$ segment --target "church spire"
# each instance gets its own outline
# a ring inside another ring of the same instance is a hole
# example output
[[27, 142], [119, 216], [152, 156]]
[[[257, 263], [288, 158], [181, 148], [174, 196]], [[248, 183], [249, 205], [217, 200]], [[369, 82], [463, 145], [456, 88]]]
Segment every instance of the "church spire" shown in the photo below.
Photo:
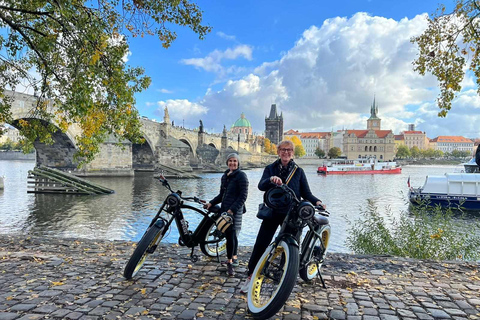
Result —
[[375, 96], [374, 94], [373, 104], [371, 106], [371, 115], [370, 119], [378, 119], [377, 115], [378, 111], [378, 104], [376, 102]]

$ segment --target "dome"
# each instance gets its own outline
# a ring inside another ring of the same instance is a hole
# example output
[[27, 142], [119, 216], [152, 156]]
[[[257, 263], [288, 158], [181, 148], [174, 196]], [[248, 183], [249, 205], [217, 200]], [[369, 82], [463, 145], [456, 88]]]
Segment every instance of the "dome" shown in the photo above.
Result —
[[240, 118], [237, 120], [235, 122], [232, 126], [232, 128], [239, 127], [251, 127], [251, 126], [250, 122], [246, 119], [243, 113], [242, 113]]

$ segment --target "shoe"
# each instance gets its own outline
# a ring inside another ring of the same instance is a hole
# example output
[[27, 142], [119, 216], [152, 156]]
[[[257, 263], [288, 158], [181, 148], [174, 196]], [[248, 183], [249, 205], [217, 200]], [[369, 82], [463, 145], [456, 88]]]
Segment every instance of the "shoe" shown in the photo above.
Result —
[[[238, 267], [239, 265], [238, 259], [232, 259], [232, 264], [234, 267]], [[226, 265], [230, 262], [227, 260], [223, 261], [221, 263], [222, 265]]]
[[241, 293], [246, 294], [248, 291], [251, 280], [251, 276], [252, 278], [251, 274], [250, 277], [249, 275], [242, 286], [241, 285], [240, 291]]
[[233, 266], [232, 263], [227, 263], [227, 272], [228, 276], [233, 277], [235, 275], [235, 271]]

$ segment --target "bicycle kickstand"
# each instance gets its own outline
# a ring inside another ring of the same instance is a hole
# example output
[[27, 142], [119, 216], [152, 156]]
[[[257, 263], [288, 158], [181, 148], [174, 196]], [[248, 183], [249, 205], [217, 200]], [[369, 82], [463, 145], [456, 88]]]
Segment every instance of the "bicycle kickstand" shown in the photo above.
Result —
[[194, 251], [195, 247], [192, 247], [190, 256], [190, 260], [194, 263], [198, 261], [198, 256], [196, 255], [194, 255]]
[[317, 268], [318, 272], [317, 275], [320, 279], [323, 287], [324, 289], [328, 289], [327, 288], [322, 275], [320, 270], [320, 266], [317, 262]]

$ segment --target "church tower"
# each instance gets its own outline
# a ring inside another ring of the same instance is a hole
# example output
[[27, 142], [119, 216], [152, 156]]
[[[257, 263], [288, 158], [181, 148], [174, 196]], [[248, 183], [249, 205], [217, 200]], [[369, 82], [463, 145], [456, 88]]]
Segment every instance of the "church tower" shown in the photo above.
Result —
[[378, 109], [378, 104], [376, 104], [375, 100], [375, 96], [371, 108], [371, 114], [370, 118], [367, 121], [367, 130], [380, 130], [381, 127], [380, 122], [381, 124], [381, 119], [377, 117]]
[[273, 143], [276, 145], [283, 140], [283, 112], [279, 116], [277, 112], [276, 104], [272, 104], [269, 116], [265, 118], [265, 137], [269, 139]]

